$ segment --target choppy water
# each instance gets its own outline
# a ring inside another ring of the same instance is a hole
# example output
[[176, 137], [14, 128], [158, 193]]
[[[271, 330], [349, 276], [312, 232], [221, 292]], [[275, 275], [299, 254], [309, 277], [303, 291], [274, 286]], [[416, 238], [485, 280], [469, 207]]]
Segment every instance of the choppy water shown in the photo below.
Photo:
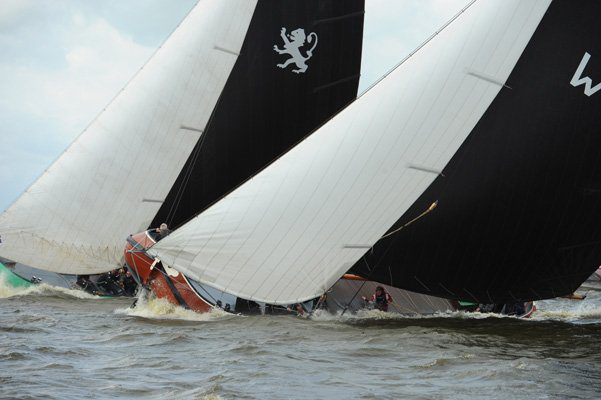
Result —
[[458, 313], [419, 318], [403, 318], [371, 311], [357, 316], [317, 315], [312, 321], [291, 316], [234, 316], [218, 312], [201, 316], [155, 300], [129, 310], [130, 299], [95, 299], [79, 292], [52, 289], [44, 286], [19, 292], [0, 286], [0, 398], [154, 398], [241, 399], [391, 398], [452, 399], [475, 398], [512, 399], [535, 398], [599, 398], [601, 391], [601, 291], [590, 291], [585, 301], [553, 300], [538, 303], [540, 311], [531, 320]]

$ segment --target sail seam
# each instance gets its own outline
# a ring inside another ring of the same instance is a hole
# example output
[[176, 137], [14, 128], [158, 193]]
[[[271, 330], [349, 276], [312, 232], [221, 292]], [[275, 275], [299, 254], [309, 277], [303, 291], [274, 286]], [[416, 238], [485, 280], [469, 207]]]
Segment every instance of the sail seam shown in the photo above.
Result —
[[467, 69], [469, 70], [466, 70], [466, 74], [491, 83], [510, 89], [512, 89], [512, 88], [503, 82], [497, 79], [492, 76], [472, 70]]
[[235, 56], [239, 56], [240, 54], [241, 53], [237, 52], [218, 46], [216, 45], [215, 44], [214, 49], [220, 51], [230, 54], [231, 54]]
[[334, 22], [346, 19], [362, 16], [366, 13], [363, 9], [362, 11], [360, 11], [344, 15], [335, 17], [320, 19], [315, 21], [313, 25], [315, 26], [319, 24], [326, 23]]
[[202, 129], [196, 128], [183, 125], [181, 125], [180, 128], [182, 130], [192, 131], [200, 133], [202, 133], [205, 131]]
[[436, 169], [418, 165], [414, 164], [409, 164], [406, 168], [424, 172], [431, 173], [444, 177], [444, 175], [441, 171]]
[[357, 74], [344, 78], [338, 80], [324, 85], [319, 86], [313, 89], [313, 93], [316, 93], [324, 89], [326, 89], [339, 84], [360, 79], [361, 75], [362, 74]]

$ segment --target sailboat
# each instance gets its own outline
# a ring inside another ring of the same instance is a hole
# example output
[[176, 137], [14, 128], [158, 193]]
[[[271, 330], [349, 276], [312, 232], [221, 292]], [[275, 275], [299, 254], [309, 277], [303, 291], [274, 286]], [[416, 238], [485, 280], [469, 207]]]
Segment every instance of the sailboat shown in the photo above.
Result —
[[206, 293], [198, 310], [207, 309], [211, 303], [231, 306], [240, 299], [262, 305], [302, 304], [321, 297], [349, 269], [361, 277], [435, 296], [484, 303], [519, 302], [570, 294], [601, 264], [601, 230], [598, 226], [601, 199], [598, 195], [600, 123], [596, 116], [601, 86], [594, 81], [601, 54], [596, 17], [601, 10], [599, 2], [584, 2], [577, 8], [568, 0], [475, 0], [379, 82], [313, 134], [158, 243], [147, 246], [141, 237], [132, 237], [125, 254], [129, 264], [145, 282], [170, 277], [153, 289], [176, 296], [177, 285], [196, 281]]
[[199, 2], [163, 45], [107, 107], [34, 184], [0, 216], [0, 256], [17, 262], [14, 271], [30, 281], [35, 276], [47, 281], [73, 283], [79, 278], [120, 268], [123, 264], [122, 243], [129, 234], [165, 222], [176, 226], [192, 217], [296, 143], [356, 97], [360, 70], [364, 1], [303, 1], [275, 2], [264, 0], [204, 0]]

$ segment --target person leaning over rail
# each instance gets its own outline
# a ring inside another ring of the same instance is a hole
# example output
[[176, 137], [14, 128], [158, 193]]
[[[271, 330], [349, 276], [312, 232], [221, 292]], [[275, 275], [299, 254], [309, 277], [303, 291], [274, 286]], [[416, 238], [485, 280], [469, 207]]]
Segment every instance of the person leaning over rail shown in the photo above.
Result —
[[166, 223], [161, 223], [159, 227], [155, 229], [155, 236], [157, 241], [161, 240], [167, 236], [171, 233], [171, 231]]
[[381, 286], [376, 286], [375, 292], [369, 300], [363, 295], [362, 298], [365, 302], [372, 303], [376, 309], [384, 312], [388, 312], [388, 305], [394, 301], [391, 295]]

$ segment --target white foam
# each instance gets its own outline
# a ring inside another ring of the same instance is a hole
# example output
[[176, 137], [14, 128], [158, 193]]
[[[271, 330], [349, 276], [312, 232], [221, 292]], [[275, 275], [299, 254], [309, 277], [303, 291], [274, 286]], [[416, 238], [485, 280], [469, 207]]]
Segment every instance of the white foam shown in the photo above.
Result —
[[461, 311], [450, 311], [438, 312], [430, 314], [403, 314], [391, 311], [387, 312], [371, 309], [365, 309], [355, 312], [346, 311], [343, 315], [341, 310], [334, 314], [326, 310], [317, 310], [311, 315], [311, 319], [315, 321], [328, 321], [349, 322], [365, 320], [397, 320], [420, 319], [451, 318], [471, 318], [478, 319], [491, 317], [491, 314], [472, 313], [468, 313]]
[[114, 310], [116, 314], [131, 316], [149, 319], [168, 320], [180, 320], [205, 322], [218, 321], [238, 316], [237, 315], [226, 312], [218, 308], [213, 308], [209, 313], [198, 313], [175, 305], [169, 302], [165, 299], [160, 299], [153, 297], [148, 298], [144, 291], [139, 296], [135, 306], [121, 309]]
[[99, 299], [100, 297], [92, 295], [78, 289], [70, 289], [53, 286], [44, 283], [32, 285], [27, 287], [16, 287], [8, 283], [5, 275], [0, 273], [0, 298], [6, 298], [28, 296], [48, 296], [84, 299]]
[[601, 298], [598, 296], [590, 296], [582, 300], [554, 299], [537, 302], [538, 311], [533, 314], [532, 320], [552, 320], [557, 321], [572, 322], [592, 320], [597, 320], [601, 319]]
[[439, 319], [443, 318], [454, 319], [476, 320], [493, 318], [498, 319], [523, 319], [517, 316], [501, 315], [502, 314], [459, 311], [441, 311], [429, 314], [402, 314], [394, 311], [384, 312], [379, 310], [369, 309], [365, 309], [354, 312], [347, 311], [343, 314], [339, 310], [335, 315], [326, 310], [317, 310], [312, 314], [310, 318], [315, 321], [330, 321], [346, 323], [349, 322], [394, 320], [410, 320]]

